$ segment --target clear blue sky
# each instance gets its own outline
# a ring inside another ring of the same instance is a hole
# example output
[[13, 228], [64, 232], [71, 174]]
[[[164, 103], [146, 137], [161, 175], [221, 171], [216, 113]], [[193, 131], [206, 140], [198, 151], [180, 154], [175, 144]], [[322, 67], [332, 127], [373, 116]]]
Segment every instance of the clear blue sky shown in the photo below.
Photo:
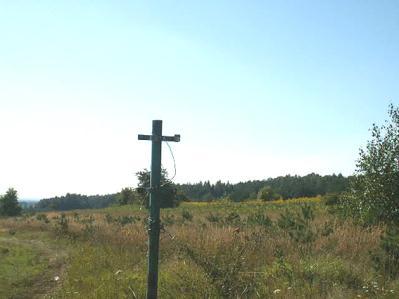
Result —
[[[72, 192], [89, 194], [116, 192], [122, 187], [135, 185], [135, 172], [149, 166], [150, 143], [137, 140], [137, 133], [150, 133], [152, 119], [163, 119], [165, 134], [181, 133], [183, 142], [173, 145], [177, 164], [177, 182], [193, 182], [205, 179], [231, 181], [266, 178], [290, 173], [303, 175], [312, 172], [323, 174], [342, 173], [346, 175], [353, 173], [359, 147], [366, 143], [372, 123], [382, 123], [387, 116], [388, 103], [399, 104], [399, 1], [319, 1], [0, 1], [0, 194], [13, 185], [24, 198], [40, 198]], [[164, 147], [164, 165], [171, 170], [171, 158]]]

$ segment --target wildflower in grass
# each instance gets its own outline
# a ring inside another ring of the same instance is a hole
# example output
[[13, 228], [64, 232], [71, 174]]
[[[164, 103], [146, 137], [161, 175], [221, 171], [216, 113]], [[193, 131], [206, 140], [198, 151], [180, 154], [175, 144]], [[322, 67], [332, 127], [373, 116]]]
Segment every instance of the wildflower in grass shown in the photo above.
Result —
[[273, 294], [277, 294], [281, 292], [281, 290], [279, 289], [275, 289], [273, 292]]

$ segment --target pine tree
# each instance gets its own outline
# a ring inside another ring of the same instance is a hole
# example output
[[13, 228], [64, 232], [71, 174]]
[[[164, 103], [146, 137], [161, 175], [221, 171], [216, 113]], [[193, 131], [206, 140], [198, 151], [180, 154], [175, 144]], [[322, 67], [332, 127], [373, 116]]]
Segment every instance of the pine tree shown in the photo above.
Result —
[[0, 197], [0, 215], [9, 216], [16, 216], [21, 214], [21, 210], [22, 210], [18, 202], [17, 196], [17, 192], [15, 189], [11, 188], [6, 192], [6, 194]]

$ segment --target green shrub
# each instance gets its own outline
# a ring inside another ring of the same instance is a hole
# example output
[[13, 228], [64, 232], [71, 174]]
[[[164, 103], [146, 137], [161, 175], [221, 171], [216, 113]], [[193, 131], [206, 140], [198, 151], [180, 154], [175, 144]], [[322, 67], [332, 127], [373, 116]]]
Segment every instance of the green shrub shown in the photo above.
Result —
[[105, 215], [105, 220], [108, 224], [112, 224], [115, 220], [113, 216], [111, 214], [107, 213]]
[[183, 220], [192, 221], [193, 219], [193, 214], [188, 211], [189, 210], [183, 209], [182, 212], [182, 216]]
[[230, 212], [224, 219], [224, 224], [229, 225], [239, 225], [241, 222], [241, 218], [239, 214], [233, 211], [234, 212]]
[[374, 268], [378, 271], [384, 274], [393, 279], [399, 276], [399, 226], [389, 226], [386, 230], [384, 235], [381, 238], [380, 245], [380, 249], [377, 253], [371, 254]]
[[312, 207], [309, 205], [302, 205], [301, 208], [301, 213], [296, 213], [289, 211], [291, 210], [286, 209], [284, 213], [279, 215], [280, 217], [277, 222], [279, 228], [280, 228], [287, 232], [291, 239], [297, 242], [304, 243], [310, 243], [314, 241], [317, 235], [317, 234], [311, 226], [311, 223], [314, 218], [314, 213]]
[[295, 276], [293, 268], [291, 264], [286, 260], [283, 252], [280, 248], [276, 248], [274, 254], [276, 258], [273, 263], [268, 269], [266, 275], [267, 273], [267, 276], [271, 277], [276, 280], [280, 280], [283, 279], [283, 281], [287, 281], [289, 285], [292, 285]]
[[340, 193], [328, 193], [322, 197], [322, 201], [328, 206], [336, 205], [339, 204], [340, 200]]
[[252, 225], [259, 225], [265, 227], [271, 227], [273, 224], [272, 220], [265, 214], [260, 212], [256, 212], [258, 213], [254, 213], [247, 216], [247, 224]]
[[55, 220], [57, 220], [55, 224], [55, 231], [58, 236], [64, 236], [68, 234], [68, 230], [69, 224], [68, 226], [69, 221], [65, 214], [63, 213]]
[[212, 213], [209, 213], [206, 217], [207, 220], [212, 223], [218, 223], [222, 221], [222, 216], [220, 214], [216, 213], [215, 214], [211, 212]]
[[50, 221], [47, 216], [46, 214], [37, 214], [36, 216], [36, 220], [41, 221], [42, 221], [47, 224], [47, 223], [51, 222]]
[[344, 285], [349, 288], [356, 289], [360, 288], [362, 285], [362, 279], [355, 273], [353, 271], [348, 264], [343, 261], [339, 259], [333, 258], [319, 258], [315, 260], [312, 259], [302, 262], [300, 269], [302, 269], [301, 276], [311, 285], [319, 285], [323, 289], [330, 288], [337, 284]]
[[326, 221], [320, 231], [320, 235], [324, 237], [326, 237], [328, 236], [334, 232], [334, 228], [333, 223], [328, 221], [327, 223]]
[[281, 196], [274, 191], [270, 186], [263, 186], [259, 191], [257, 195], [257, 198], [262, 200], [265, 201], [270, 201], [279, 199]]

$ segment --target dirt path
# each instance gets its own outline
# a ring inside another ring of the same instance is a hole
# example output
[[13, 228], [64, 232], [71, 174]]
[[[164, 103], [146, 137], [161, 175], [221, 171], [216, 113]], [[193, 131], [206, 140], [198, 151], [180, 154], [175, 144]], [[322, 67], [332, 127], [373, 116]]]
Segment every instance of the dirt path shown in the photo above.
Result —
[[[26, 252], [27, 256], [34, 258], [28, 261], [28, 265], [34, 267], [41, 264], [41, 271], [37, 274], [37, 270], [33, 271], [34, 275], [20, 281], [11, 281], [11, 285], [15, 285], [15, 292], [10, 291], [10, 293], [16, 293], [9, 298], [52, 298], [51, 294], [60, 286], [64, 275], [67, 255], [67, 250], [58, 245], [50, 240], [46, 240], [43, 233], [32, 232], [32, 233], [19, 236], [18, 233], [14, 236], [7, 234], [1, 234], [0, 239], [0, 247], [3, 248], [4, 254], [12, 254], [12, 251], [19, 251], [9, 264], [15, 269], [23, 269], [26, 264], [26, 259], [20, 258]], [[9, 278], [12, 274], [13, 269], [9, 269], [10, 273]], [[17, 274], [16, 278], [20, 279]]]

